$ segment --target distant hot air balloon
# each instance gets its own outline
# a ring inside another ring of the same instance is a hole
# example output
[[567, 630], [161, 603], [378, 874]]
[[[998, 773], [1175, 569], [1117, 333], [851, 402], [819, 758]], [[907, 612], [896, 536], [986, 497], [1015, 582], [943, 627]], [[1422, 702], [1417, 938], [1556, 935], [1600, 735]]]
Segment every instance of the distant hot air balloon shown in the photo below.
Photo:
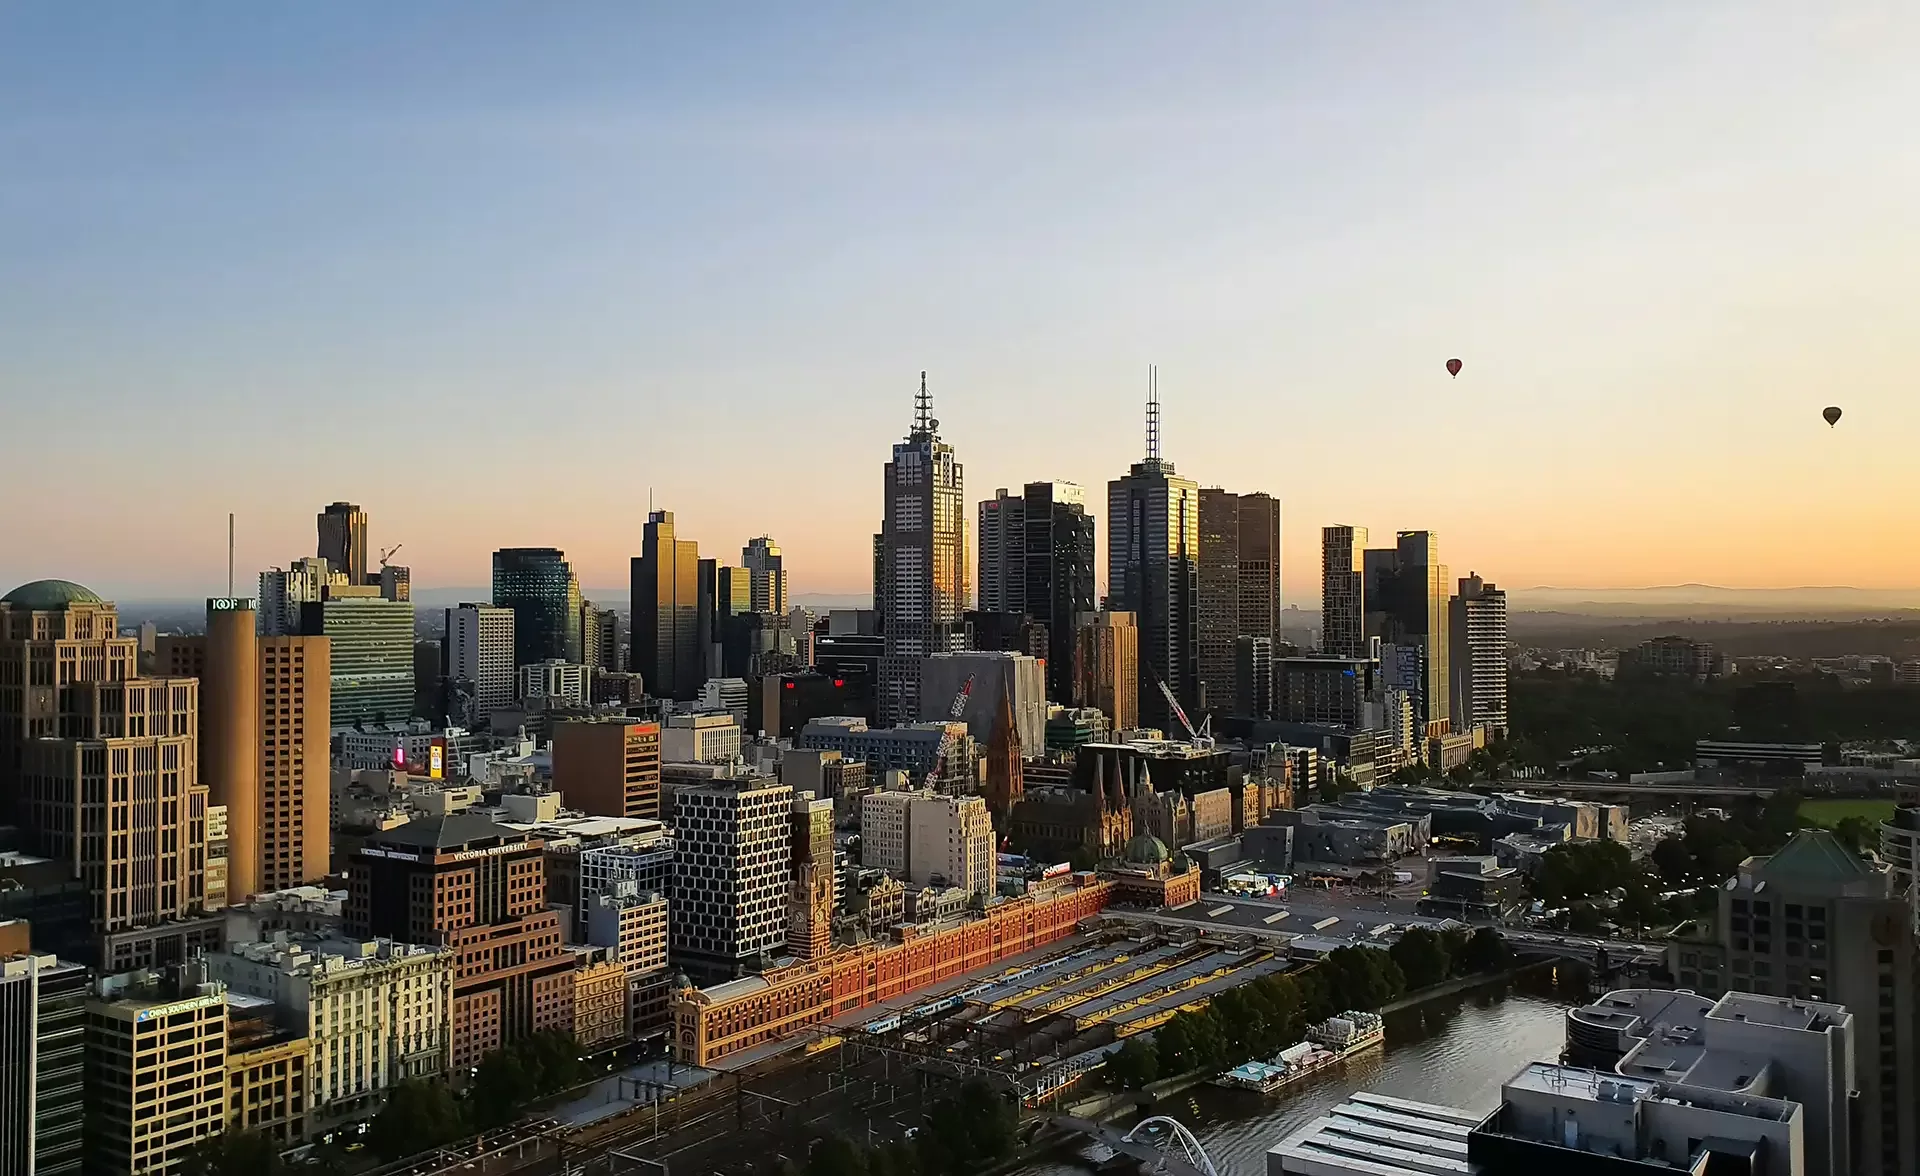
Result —
[[1445, 366], [1451, 376], [1457, 378], [1458, 374], [1462, 370], [1463, 364], [1461, 360], [1457, 358], [1452, 358], [1447, 361]]
[[1823, 410], [1823, 416], [1830, 427], [1835, 426], [1842, 415], [1842, 411], [1839, 407], [1829, 406]]

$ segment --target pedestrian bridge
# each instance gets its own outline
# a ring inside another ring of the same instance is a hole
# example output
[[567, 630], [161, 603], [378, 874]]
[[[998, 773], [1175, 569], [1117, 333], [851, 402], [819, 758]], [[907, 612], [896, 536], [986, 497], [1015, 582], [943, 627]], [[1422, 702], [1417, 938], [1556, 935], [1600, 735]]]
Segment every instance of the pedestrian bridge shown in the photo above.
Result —
[[1079, 1133], [1120, 1153], [1140, 1161], [1148, 1173], [1170, 1176], [1221, 1176], [1196, 1138], [1178, 1120], [1165, 1116], [1148, 1117], [1123, 1134], [1117, 1127], [1071, 1116], [1046, 1114], [1042, 1119], [1058, 1127]]

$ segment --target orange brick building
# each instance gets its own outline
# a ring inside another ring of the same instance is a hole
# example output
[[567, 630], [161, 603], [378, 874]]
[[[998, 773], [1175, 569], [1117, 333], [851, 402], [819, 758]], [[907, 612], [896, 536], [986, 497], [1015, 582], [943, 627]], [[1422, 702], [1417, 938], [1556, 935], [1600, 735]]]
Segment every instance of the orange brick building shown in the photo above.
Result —
[[455, 953], [451, 1034], [453, 1070], [474, 1066], [485, 1054], [534, 1032], [572, 1028], [575, 958], [563, 948], [560, 914], [546, 905], [543, 842], [476, 813], [424, 817], [372, 836], [353, 858], [345, 923], [350, 934], [445, 946]]
[[902, 943], [844, 948], [824, 958], [705, 989], [683, 988], [673, 997], [674, 1049], [679, 1060], [704, 1067], [804, 1028], [1035, 949], [1073, 934], [1081, 920], [1104, 910], [1113, 895], [1113, 884], [1096, 880], [1044, 895], [1023, 897], [996, 904], [981, 917], [923, 933], [908, 925]]

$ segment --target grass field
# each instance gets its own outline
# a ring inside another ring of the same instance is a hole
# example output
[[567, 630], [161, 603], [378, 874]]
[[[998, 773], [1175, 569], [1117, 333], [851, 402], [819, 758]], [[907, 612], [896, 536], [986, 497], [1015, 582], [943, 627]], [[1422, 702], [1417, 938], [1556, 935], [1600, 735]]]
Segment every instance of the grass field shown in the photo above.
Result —
[[1801, 802], [1797, 812], [1803, 822], [1831, 828], [1847, 817], [1860, 816], [1876, 823], [1882, 822], [1890, 818], [1895, 808], [1895, 801], [1858, 799], [1812, 799]]

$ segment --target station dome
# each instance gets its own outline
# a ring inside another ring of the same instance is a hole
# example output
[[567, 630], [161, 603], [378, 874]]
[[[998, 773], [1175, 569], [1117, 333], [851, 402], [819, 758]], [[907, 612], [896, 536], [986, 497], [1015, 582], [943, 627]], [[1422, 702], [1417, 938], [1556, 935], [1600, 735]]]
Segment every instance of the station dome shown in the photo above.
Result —
[[0, 598], [0, 602], [26, 611], [44, 611], [61, 609], [71, 604], [100, 604], [105, 602], [96, 593], [79, 584], [60, 579], [44, 579], [23, 584]]

